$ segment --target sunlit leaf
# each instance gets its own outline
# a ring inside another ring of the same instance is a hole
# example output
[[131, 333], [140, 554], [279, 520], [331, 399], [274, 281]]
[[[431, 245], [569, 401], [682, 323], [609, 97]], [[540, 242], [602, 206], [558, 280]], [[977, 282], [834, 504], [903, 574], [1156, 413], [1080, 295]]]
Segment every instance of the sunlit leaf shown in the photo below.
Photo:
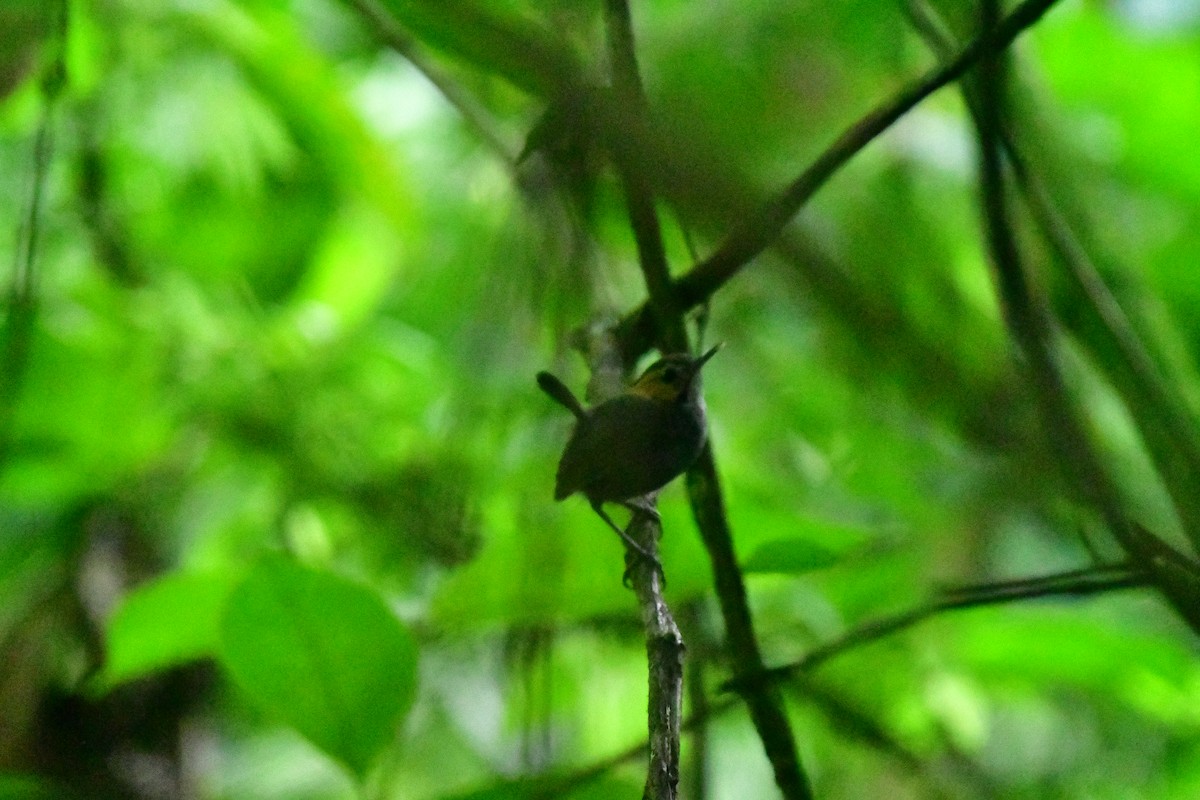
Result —
[[230, 574], [192, 574], [182, 573], [165, 576], [138, 588], [125, 597], [110, 621], [106, 633], [106, 659], [104, 668], [96, 683], [98, 689], [103, 690], [163, 669], [215, 654], [218, 643], [219, 623], [226, 599], [234, 584]]

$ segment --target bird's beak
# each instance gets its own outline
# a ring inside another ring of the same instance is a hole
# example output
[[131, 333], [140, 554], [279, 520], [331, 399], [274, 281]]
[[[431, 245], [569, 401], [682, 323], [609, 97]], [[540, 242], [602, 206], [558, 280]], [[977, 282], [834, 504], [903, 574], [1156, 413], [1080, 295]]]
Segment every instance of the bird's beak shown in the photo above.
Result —
[[692, 375], [698, 372], [708, 360], [724, 347], [724, 343], [718, 343], [694, 361], [692, 365]]

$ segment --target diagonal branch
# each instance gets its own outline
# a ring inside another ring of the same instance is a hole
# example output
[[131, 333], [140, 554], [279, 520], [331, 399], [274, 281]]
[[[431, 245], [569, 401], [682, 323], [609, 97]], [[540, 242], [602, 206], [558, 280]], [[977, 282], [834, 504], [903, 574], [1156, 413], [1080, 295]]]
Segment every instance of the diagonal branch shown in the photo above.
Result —
[[[802, 173], [783, 190], [732, 231], [714, 253], [674, 283], [674, 294], [677, 303], [683, 312], [704, 301], [775, 241], [788, 223], [829, 179], [856, 154], [922, 101], [948, 84], [959, 79], [985, 55], [1005, 49], [1025, 30], [1037, 22], [1058, 0], [1025, 0], [995, 28], [980, 34], [944, 65], [936, 67], [869, 112], [849, 127]], [[627, 361], [631, 361], [651, 347], [658, 335], [653, 309], [645, 304], [621, 320], [617, 334]]]
[[1085, 596], [1149, 585], [1148, 576], [1128, 563], [1066, 572], [1036, 578], [968, 586], [949, 590], [930, 602], [896, 614], [867, 622], [812, 650], [795, 662], [773, 668], [765, 674], [769, 680], [781, 680], [803, 673], [808, 673], [838, 656], [895, 634], [947, 612], [1054, 596]]

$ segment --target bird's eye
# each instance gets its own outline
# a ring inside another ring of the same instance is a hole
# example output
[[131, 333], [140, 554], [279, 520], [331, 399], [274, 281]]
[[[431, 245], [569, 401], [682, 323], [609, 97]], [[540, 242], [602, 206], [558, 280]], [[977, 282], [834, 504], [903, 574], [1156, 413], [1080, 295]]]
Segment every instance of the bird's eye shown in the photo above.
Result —
[[661, 379], [668, 384], [675, 384], [679, 377], [679, 371], [674, 367], [665, 367], [661, 373]]

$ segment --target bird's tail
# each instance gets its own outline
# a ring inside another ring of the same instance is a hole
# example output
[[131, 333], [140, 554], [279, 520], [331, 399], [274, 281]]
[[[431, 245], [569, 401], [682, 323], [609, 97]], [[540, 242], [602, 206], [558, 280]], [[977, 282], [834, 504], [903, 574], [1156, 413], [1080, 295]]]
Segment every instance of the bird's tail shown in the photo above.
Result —
[[560, 379], [548, 372], [542, 371], [537, 374], [537, 382], [540, 388], [554, 400], [569, 410], [580, 421], [586, 417], [586, 411], [571, 391]]

